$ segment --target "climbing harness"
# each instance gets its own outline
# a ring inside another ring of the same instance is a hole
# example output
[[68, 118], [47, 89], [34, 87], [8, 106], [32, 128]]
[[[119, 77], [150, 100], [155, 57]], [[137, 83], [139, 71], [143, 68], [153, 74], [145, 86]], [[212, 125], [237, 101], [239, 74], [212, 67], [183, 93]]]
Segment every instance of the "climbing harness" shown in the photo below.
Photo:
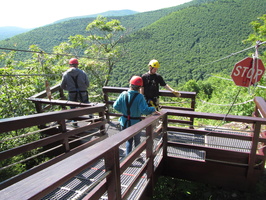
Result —
[[123, 128], [125, 128], [131, 126], [131, 119], [137, 119], [141, 120], [141, 118], [139, 117], [132, 117], [130, 116], [131, 112], [130, 114], [130, 109], [132, 105], [133, 102], [139, 93], [134, 93], [134, 95], [130, 101], [129, 103], [128, 99], [129, 97], [127, 96], [129, 96], [127, 92], [125, 98], [127, 109], [127, 116], [125, 115], [122, 116], [125, 117], [127, 119], [125, 123]]
[[72, 75], [71, 77], [73, 80], [75, 84], [76, 90], [74, 91], [69, 91], [69, 93], [75, 93], [75, 101], [78, 101], [78, 95], [79, 95], [81, 103], [82, 101], [83, 103], [82, 94], [80, 93], [84, 92], [88, 92], [85, 90], [83, 91], [79, 90], [79, 87], [77, 82], [78, 78], [78, 75], [74, 77]]
[[149, 99], [147, 101], [148, 105], [155, 108], [158, 112], [160, 108], [160, 107], [158, 103], [158, 98], [154, 97], [153, 100]]

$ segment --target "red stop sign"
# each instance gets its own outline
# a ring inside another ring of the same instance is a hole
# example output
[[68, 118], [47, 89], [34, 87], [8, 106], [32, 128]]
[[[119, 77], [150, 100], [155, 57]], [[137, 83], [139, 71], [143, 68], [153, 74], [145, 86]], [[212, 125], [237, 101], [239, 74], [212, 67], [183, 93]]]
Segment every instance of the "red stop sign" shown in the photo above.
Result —
[[256, 58], [253, 64], [253, 58], [248, 57], [235, 64], [234, 68], [231, 74], [231, 76], [236, 85], [245, 87], [249, 87], [249, 86], [254, 84], [260, 80], [265, 70], [265, 68], [262, 62], [259, 58]]

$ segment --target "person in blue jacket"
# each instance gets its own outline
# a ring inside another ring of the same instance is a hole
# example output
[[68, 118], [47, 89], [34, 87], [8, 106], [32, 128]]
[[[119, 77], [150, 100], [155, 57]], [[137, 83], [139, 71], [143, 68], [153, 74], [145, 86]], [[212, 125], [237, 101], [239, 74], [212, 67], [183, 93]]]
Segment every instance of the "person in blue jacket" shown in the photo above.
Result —
[[[114, 103], [113, 108], [123, 114], [119, 119], [120, 124], [122, 128], [123, 129], [127, 129], [126, 128], [135, 124], [141, 121], [141, 115], [148, 115], [154, 112], [158, 113], [155, 109], [154, 107], [149, 107], [147, 104], [145, 99], [143, 95], [139, 93], [140, 87], [144, 86], [143, 85], [143, 81], [141, 77], [139, 76], [133, 76], [130, 81], [130, 89], [127, 91], [122, 92]], [[134, 145], [135, 147], [139, 145], [140, 143], [140, 133], [131, 138], [126, 143], [126, 155], [128, 155], [132, 150], [132, 145], [134, 139]]]

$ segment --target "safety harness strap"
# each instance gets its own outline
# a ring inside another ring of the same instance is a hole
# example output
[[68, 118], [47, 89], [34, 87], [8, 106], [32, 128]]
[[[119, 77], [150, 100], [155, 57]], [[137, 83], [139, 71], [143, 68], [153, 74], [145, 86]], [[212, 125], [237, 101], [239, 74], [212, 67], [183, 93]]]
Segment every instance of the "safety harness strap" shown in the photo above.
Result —
[[127, 119], [124, 126], [125, 128], [127, 127], [127, 123], [128, 123], [128, 127], [131, 126], [131, 121], [129, 120], [134, 119], [142, 119], [139, 117], [131, 117], [130, 114], [130, 109], [132, 104], [134, 100], [137, 96], [139, 93], [134, 93], [134, 95], [130, 101], [129, 103], [128, 99], [129, 97], [127, 96], [129, 96], [127, 92], [125, 98], [127, 109], [127, 116], [123, 115], [126, 119], [127, 117]]
[[77, 91], [71, 91], [68, 93], [76, 93], [75, 97], [75, 101], [79, 100], [77, 99], [78, 95], [77, 97], [78, 94], [82, 103], [83, 102], [81, 93], [84, 92], [88, 92], [86, 90], [84, 91], [80, 91], [78, 85], [77, 78], [78, 80], [78, 75], [74, 77], [72, 75], [71, 77], [73, 80], [75, 84], [76, 90]]

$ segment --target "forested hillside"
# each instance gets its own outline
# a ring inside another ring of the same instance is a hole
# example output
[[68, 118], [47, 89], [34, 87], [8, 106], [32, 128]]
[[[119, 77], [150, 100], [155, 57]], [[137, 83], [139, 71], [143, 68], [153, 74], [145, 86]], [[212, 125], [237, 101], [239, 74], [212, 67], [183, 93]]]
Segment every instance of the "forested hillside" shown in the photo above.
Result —
[[[155, 58], [159, 60], [162, 66], [159, 72], [164, 75], [168, 83], [174, 86], [192, 79], [199, 80], [206, 78], [211, 73], [219, 73], [230, 74], [234, 63], [247, 56], [247, 52], [233, 56], [220, 62], [209, 63], [250, 46], [250, 44], [245, 44], [241, 41], [246, 39], [252, 30], [250, 22], [265, 14], [266, 6], [265, 0], [195, 0], [179, 6], [160, 10], [119, 17], [111, 17], [118, 19], [127, 30], [125, 39], [122, 44], [128, 53], [121, 61], [116, 64], [109, 84], [113, 86], [126, 86], [128, 82], [128, 77], [134, 74], [141, 74], [146, 72], [149, 60]], [[88, 35], [85, 29], [88, 24], [94, 20], [94, 18], [82, 18], [80, 19], [75, 19], [42, 27], [0, 42], [0, 47], [13, 48], [15, 44], [17, 49], [28, 49], [30, 45], [34, 44], [39, 46], [42, 50], [50, 52], [54, 46], [68, 40], [69, 36], [78, 35]], [[25, 54], [20, 53], [20, 59], [31, 56], [29, 53]]]
[[[150, 59], [156, 58], [162, 63], [159, 72], [165, 76], [168, 82], [172, 85], [176, 85], [179, 83], [183, 83], [191, 79], [200, 80], [212, 73], [223, 73], [229, 76], [235, 63], [247, 56], [247, 52], [243, 53], [213, 64], [207, 64], [244, 49], [250, 46], [250, 44], [243, 44], [243, 40], [253, 31], [249, 23], [255, 20], [260, 16], [265, 14], [266, 6], [266, 2], [263, 0], [252, 1], [253, 0], [219, 0], [214, 2], [190, 7], [170, 14], [162, 18], [148, 26], [127, 37], [124, 44], [126, 49], [130, 49], [130, 53], [127, 58], [118, 63], [117, 67], [113, 72], [113, 76], [112, 85], [116, 85], [119, 79], [119, 86], [125, 85], [127, 80], [120, 79], [128, 74], [140, 74], [147, 71], [147, 65]], [[248, 53], [254, 53], [254, 49]]]
[[[18, 35], [14, 37], [1, 41], [0, 42], [0, 47], [12, 48], [15, 44], [17, 49], [28, 49], [30, 45], [37, 45], [45, 51], [51, 51], [53, 47], [59, 45], [60, 43], [68, 40], [69, 36], [78, 35], [87, 35], [85, 29], [88, 24], [92, 22], [96, 18], [88, 17], [90, 18], [85, 18], [80, 18], [53, 24], [38, 28], [23, 34]], [[142, 28], [156, 21], [162, 17], [167, 15], [173, 12], [188, 6], [198, 4], [198, 0], [193, 1], [179, 6], [148, 12], [140, 13], [132, 15], [125, 16], [111, 17], [111, 19], [117, 19], [121, 21], [123, 25], [127, 30], [127, 35]], [[214, 0], [207, 0], [210, 1]], [[25, 54], [22, 55], [25, 56]]]
[[62, 19], [54, 22], [54, 23], [58, 23], [71, 20], [73, 19], [90, 18], [95, 18], [99, 15], [108, 17], [109, 15], [109, 17], [114, 16], [123, 16], [132, 15], [138, 13], [138, 12], [130, 10], [110, 10], [112, 11], [107, 11], [102, 13], [89, 15], [83, 16], [78, 16]]

